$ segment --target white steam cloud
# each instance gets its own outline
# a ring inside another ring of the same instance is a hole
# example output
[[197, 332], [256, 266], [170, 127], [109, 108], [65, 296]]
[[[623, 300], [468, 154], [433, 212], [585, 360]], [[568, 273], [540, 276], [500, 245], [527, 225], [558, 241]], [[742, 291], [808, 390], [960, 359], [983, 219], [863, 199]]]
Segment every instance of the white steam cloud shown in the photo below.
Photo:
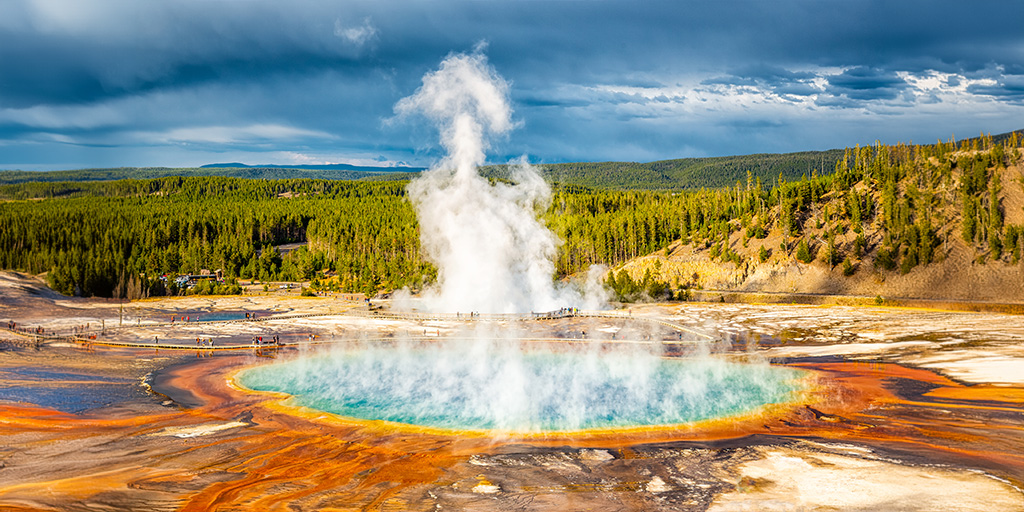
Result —
[[299, 395], [299, 403], [346, 416], [453, 429], [487, 429], [501, 432], [546, 432], [629, 426], [680, 424], [752, 411], [765, 404], [788, 401], [801, 386], [795, 381], [801, 374], [798, 370], [734, 363], [708, 358], [673, 359], [660, 357], [660, 344], [602, 346], [594, 343], [572, 350], [529, 347], [516, 341], [514, 332], [495, 333], [484, 330], [440, 342], [418, 343], [408, 339], [385, 345], [372, 343], [249, 370], [240, 376], [243, 385], [255, 389]]
[[437, 70], [424, 76], [422, 85], [414, 94], [399, 101], [394, 109], [399, 115], [422, 114], [437, 124], [447, 156], [409, 185], [408, 190], [419, 219], [421, 241], [426, 257], [439, 268], [436, 286], [424, 292], [426, 308], [450, 312], [519, 313], [554, 310], [563, 307], [596, 307], [601, 297], [586, 301], [580, 292], [553, 282], [554, 264], [558, 241], [538, 217], [549, 205], [550, 189], [536, 170], [523, 159], [512, 165], [512, 184], [492, 183], [478, 174], [478, 167], [485, 162], [485, 152], [492, 137], [505, 134], [514, 127], [508, 96], [509, 85], [487, 62], [486, 57], [479, 52], [471, 54], [454, 54], [447, 57]]
[[[712, 346], [697, 340], [693, 358], [666, 357], [662, 325], [625, 319], [548, 324], [554, 336], [581, 339], [577, 344], [546, 345], [522, 339], [529, 333], [545, 333], [539, 322], [527, 331], [494, 322], [475, 322], [448, 336], [413, 338], [413, 333], [386, 338], [387, 344], [369, 340], [288, 362], [256, 368], [240, 375], [244, 386], [296, 395], [301, 404], [347, 416], [447, 428], [534, 432], [684, 423], [750, 411], [763, 404], [787, 401], [798, 387], [793, 370], [735, 364], [709, 357]], [[557, 240], [539, 218], [550, 201], [550, 190], [536, 170], [523, 162], [513, 166], [512, 184], [492, 183], [478, 175], [490, 138], [507, 133], [513, 127], [507, 84], [489, 65], [480, 52], [448, 56], [437, 70], [426, 75], [421, 88], [394, 107], [399, 115], [422, 114], [437, 124], [448, 156], [407, 187], [418, 214], [424, 253], [439, 268], [436, 286], [423, 292], [425, 309], [442, 312], [516, 313], [552, 311], [564, 307], [593, 308], [607, 300], [599, 281], [602, 269], [591, 268], [586, 284], [578, 288], [553, 282]]]

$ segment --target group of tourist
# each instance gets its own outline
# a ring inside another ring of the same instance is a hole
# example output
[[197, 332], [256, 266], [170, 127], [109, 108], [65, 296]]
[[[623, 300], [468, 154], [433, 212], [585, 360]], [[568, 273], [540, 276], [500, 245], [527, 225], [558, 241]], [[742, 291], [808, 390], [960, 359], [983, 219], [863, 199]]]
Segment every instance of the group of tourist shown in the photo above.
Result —
[[[14, 331], [20, 333], [32, 334], [36, 334], [44, 336], [46, 335], [46, 330], [41, 327], [38, 327], [34, 329], [24, 329], [26, 328], [18, 329], [17, 327], [17, 323], [13, 321], [7, 321], [7, 331]], [[50, 331], [50, 336], [54, 336], [57, 334]]]
[[531, 311], [531, 317], [536, 318], [563, 318], [569, 316], [575, 316], [579, 313], [579, 309], [574, 307], [563, 307], [556, 311], [542, 312], [535, 312]]
[[[264, 346], [264, 338], [261, 336], [252, 336], [251, 341], [251, 345], [255, 347]], [[268, 343], [269, 345], [273, 346], [277, 346], [281, 345], [281, 343], [278, 335], [274, 335]]]
[[76, 334], [89, 331], [90, 325], [89, 323], [85, 323], [87, 324], [82, 324], [74, 326], [72, 326], [72, 334]]

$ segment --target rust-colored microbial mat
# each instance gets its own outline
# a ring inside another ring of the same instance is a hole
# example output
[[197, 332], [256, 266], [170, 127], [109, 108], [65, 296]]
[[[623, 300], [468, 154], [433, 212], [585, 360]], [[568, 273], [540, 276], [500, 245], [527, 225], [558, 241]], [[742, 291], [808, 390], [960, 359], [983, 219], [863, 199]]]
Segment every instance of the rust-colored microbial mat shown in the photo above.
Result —
[[[294, 406], [280, 396], [247, 392], [232, 384], [234, 374], [258, 361], [250, 353], [212, 357], [173, 356], [153, 372], [156, 395], [79, 413], [14, 402], [0, 402], [0, 510], [129, 509], [164, 510], [800, 510], [1024, 510], [1024, 387], [1015, 382], [975, 382], [950, 376], [936, 365], [947, 352], [914, 350], [849, 352], [851, 344], [835, 343], [845, 354], [803, 354], [826, 345], [774, 341], [764, 336], [762, 351], [777, 364], [808, 371], [811, 386], [791, 403], [775, 405], [742, 416], [683, 425], [545, 434], [488, 433], [411, 427], [376, 421], [357, 421]], [[91, 364], [42, 353], [6, 356], [0, 367], [77, 367], [79, 386], [84, 373], [124, 367], [164, 356], [152, 351], [97, 351], [80, 356]], [[998, 342], [984, 349], [1011, 355]]]

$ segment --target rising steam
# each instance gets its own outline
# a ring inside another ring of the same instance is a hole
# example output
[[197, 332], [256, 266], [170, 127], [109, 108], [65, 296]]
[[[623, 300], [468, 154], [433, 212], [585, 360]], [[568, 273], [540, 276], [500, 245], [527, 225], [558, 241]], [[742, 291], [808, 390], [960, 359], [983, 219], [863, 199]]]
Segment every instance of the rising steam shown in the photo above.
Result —
[[514, 339], [486, 341], [477, 337], [430, 344], [401, 343], [395, 347], [370, 344], [360, 349], [325, 353], [280, 364], [259, 367], [241, 374], [241, 384], [252, 389], [296, 394], [298, 404], [351, 417], [453, 429], [483, 429], [501, 432], [543, 432], [631, 426], [682, 424], [752, 411], [766, 404], [788, 401], [800, 387], [798, 370], [731, 363], [707, 358], [685, 359], [660, 358], [646, 350], [620, 346], [604, 350], [596, 345], [569, 351], [521, 347]]
[[[452, 336], [414, 339], [411, 332], [380, 344], [371, 340], [284, 363], [255, 368], [240, 375], [244, 386], [293, 394], [302, 405], [349, 416], [447, 428], [541, 431], [684, 423], [752, 410], [763, 404], [787, 400], [798, 387], [795, 372], [766, 365], [738, 365], [709, 357], [707, 344], [695, 342], [697, 358], [664, 358], [661, 325], [650, 332], [635, 332], [633, 322], [622, 319], [623, 328], [611, 331], [581, 319], [565, 325], [590, 342], [554, 347], [524, 341], [507, 325], [477, 321]], [[423, 293], [425, 308], [443, 312], [518, 313], [553, 310], [568, 306], [591, 308], [604, 297], [597, 282], [601, 269], [591, 269], [588, 288], [582, 292], [553, 282], [557, 240], [538, 217], [548, 206], [551, 191], [536, 170], [524, 162], [513, 166], [513, 184], [491, 183], [478, 174], [490, 139], [507, 133], [513, 126], [507, 85], [480, 53], [451, 55], [424, 77], [422, 87], [394, 107], [399, 116], [421, 114], [436, 123], [448, 156], [407, 187], [418, 215], [424, 253], [439, 268], [436, 285]]]
[[491, 139], [506, 133], [514, 127], [508, 96], [509, 84], [488, 64], [485, 56], [478, 52], [471, 54], [454, 54], [447, 57], [437, 70], [424, 76], [422, 85], [414, 94], [399, 101], [394, 110], [400, 115], [422, 114], [437, 125], [447, 156], [408, 185], [409, 196], [418, 214], [421, 241], [425, 255], [438, 268], [437, 285], [423, 294], [427, 308], [446, 312], [522, 313], [533, 311], [548, 311], [567, 306], [593, 307], [598, 299], [584, 301], [583, 294], [553, 282], [557, 240], [539, 218], [550, 202], [550, 189], [536, 170], [523, 159], [512, 166], [512, 185], [501, 183], [492, 184], [478, 173]]

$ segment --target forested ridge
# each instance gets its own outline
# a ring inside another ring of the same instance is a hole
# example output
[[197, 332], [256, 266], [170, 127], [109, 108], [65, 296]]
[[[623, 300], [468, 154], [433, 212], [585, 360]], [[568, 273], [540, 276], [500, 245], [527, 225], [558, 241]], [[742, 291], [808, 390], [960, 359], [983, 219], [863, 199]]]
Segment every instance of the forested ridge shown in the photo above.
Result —
[[[665, 222], [648, 224], [644, 229], [658, 229], [659, 225], [679, 226], [666, 236], [720, 264], [734, 266], [739, 277], [749, 276], [761, 265], [794, 262], [823, 265], [835, 275], [848, 278], [859, 272], [873, 271], [883, 281], [885, 273], [907, 274], [917, 267], [940, 263], [959, 249], [976, 265], [1020, 265], [1024, 242], [1024, 171], [1021, 140], [1016, 133], [997, 139], [985, 136], [956, 143], [953, 139], [933, 145], [883, 144], [846, 150], [831, 173], [787, 182], [781, 178], [767, 187], [752, 177], [730, 188], [681, 194], [659, 207]], [[663, 270], [647, 268], [643, 274], [620, 271], [609, 275], [608, 284], [623, 298], [667, 292], [686, 293], [686, 288], [700, 286], [701, 276], [677, 276], [670, 282]]]
[[[780, 175], [787, 180], [799, 179], [803, 175], [809, 175], [813, 169], [831, 169], [835, 161], [843, 155], [842, 149], [830, 151], [679, 159], [644, 163], [628, 162], [568, 163], [544, 164], [540, 171], [547, 181], [557, 185], [573, 185], [599, 189], [682, 190], [728, 186], [745, 177], [748, 171], [763, 179], [774, 179]], [[380, 169], [367, 168], [351, 169], [325, 169], [309, 167], [204, 167], [197, 168], [123, 168], [71, 170], [40, 172], [18, 171], [0, 171], [0, 184], [39, 182], [139, 180], [178, 176], [183, 177], [216, 176], [255, 179], [305, 179], [383, 181], [406, 180], [414, 178], [420, 169], [408, 168]], [[482, 167], [481, 173], [490, 178], [507, 179], [511, 176], [507, 165]]]
[[[596, 189], [685, 190], [726, 187], [746, 179], [747, 173], [766, 182], [778, 180], [793, 181], [812, 174], [816, 170], [821, 173], [829, 173], [846, 152], [839, 149], [775, 154], [756, 154], [732, 156], [676, 159], [644, 163], [632, 162], [588, 162], [543, 164], [538, 167], [545, 179], [554, 185], [579, 186]], [[184, 177], [217, 176], [253, 179], [297, 179], [391, 181], [413, 179], [422, 168], [407, 167], [364, 167], [345, 165], [250, 166], [237, 163], [208, 164], [197, 168], [135, 167], [49, 171], [44, 172], [0, 170], [0, 185], [33, 182], [137, 180], [177, 176]], [[484, 166], [480, 172], [487, 177], [506, 180], [511, 176], [507, 165]], [[1011, 136], [1012, 132], [988, 137], [993, 143], [1002, 144]], [[967, 139], [969, 144], [977, 139]]]
[[[842, 149], [829, 151], [776, 154], [758, 154], [738, 156], [675, 159], [647, 163], [625, 162], [571, 163], [547, 164], [542, 166], [544, 179], [555, 184], [580, 186], [597, 189], [687, 190], [728, 186], [745, 179], [748, 172], [763, 180], [774, 179], [781, 175], [784, 180], [793, 180], [812, 173], [816, 169], [832, 168], [835, 162], [844, 155]], [[482, 169], [483, 175], [498, 178], [507, 178], [509, 174], [508, 166], [489, 166]]]
[[[405, 181], [261, 180], [211, 176], [80, 182], [27, 182], [0, 186], [0, 268], [47, 274], [51, 286], [65, 294], [129, 297], [178, 292], [165, 287], [156, 276], [219, 268], [230, 279], [306, 280], [336, 275], [332, 283], [342, 290], [372, 292], [419, 285], [433, 278], [434, 270], [420, 255], [416, 217], [405, 195]], [[579, 272], [596, 263], [614, 266], [665, 247], [677, 240], [704, 249], [716, 260], [750, 267], [770, 257], [824, 261], [838, 272], [851, 272], [868, 262], [884, 271], [901, 272], [941, 259], [940, 245], [954, 235], [970, 245], [981, 260], [1018, 265], [1024, 237], [1020, 223], [1005, 222], [1004, 188], [1024, 186], [1019, 180], [1002, 180], [1005, 169], [1021, 162], [1021, 140], [1015, 135], [999, 140], [989, 137], [927, 145], [878, 145], [842, 150], [826, 174], [815, 168], [795, 181], [780, 172], [771, 180], [761, 180], [751, 168], [730, 187], [689, 191], [611, 190], [556, 183], [545, 220], [562, 241], [555, 266], [559, 277]], [[609, 281], [625, 298], [645, 286], [639, 276], [624, 278], [621, 272]], [[283, 255], [274, 247], [298, 241], [309, 244]], [[664, 289], [693, 283], [660, 283]], [[771, 232], [780, 242], [764, 246]]]
[[[830, 169], [843, 152], [839, 149], [829, 151], [679, 159], [643, 163], [629, 162], [569, 163], [546, 164], [540, 167], [546, 180], [557, 185], [572, 185], [602, 189], [682, 190], [727, 186], [745, 178], [747, 171], [763, 179], [774, 179], [781, 174], [785, 180], [797, 179], [815, 169]], [[139, 168], [135, 167], [38, 172], [22, 171], [0, 171], [0, 184], [13, 184], [40, 181], [51, 182], [74, 181], [108, 181], [128, 179], [151, 179], [176, 176], [186, 177], [217, 176], [253, 179], [302, 179], [388, 181], [413, 179], [420, 168], [351, 168], [286, 167], [282, 166], [256, 167], [239, 164], [220, 164], [226, 167], [172, 168]], [[485, 166], [481, 171], [484, 176], [507, 180], [510, 175], [507, 165]]]
[[390, 179], [390, 175], [407, 175], [403, 168], [392, 170], [365, 168], [340, 169], [296, 168], [276, 167], [202, 167], [198, 168], [132, 167], [69, 170], [47, 171], [0, 171], [0, 184], [10, 184], [34, 182], [93, 181], [109, 181], [129, 179], [153, 179], [165, 177], [189, 177], [210, 176], [233, 177], [251, 179], [318, 179], [341, 180]]
[[[228, 278], [307, 280], [326, 268], [342, 275], [340, 285], [346, 289], [372, 290], [415, 284], [431, 271], [419, 259], [415, 218], [401, 182], [368, 183], [318, 180], [251, 180], [215, 177], [170, 178], [100, 182], [31, 183], [0, 186], [0, 198], [38, 197], [47, 199], [10, 201], [0, 204], [0, 267], [37, 273], [49, 271], [48, 282], [61, 293], [123, 297], [167, 292], [157, 277], [163, 274], [195, 273], [202, 269], [222, 269]], [[274, 247], [278, 245], [306, 241], [309, 245], [282, 257]]]

